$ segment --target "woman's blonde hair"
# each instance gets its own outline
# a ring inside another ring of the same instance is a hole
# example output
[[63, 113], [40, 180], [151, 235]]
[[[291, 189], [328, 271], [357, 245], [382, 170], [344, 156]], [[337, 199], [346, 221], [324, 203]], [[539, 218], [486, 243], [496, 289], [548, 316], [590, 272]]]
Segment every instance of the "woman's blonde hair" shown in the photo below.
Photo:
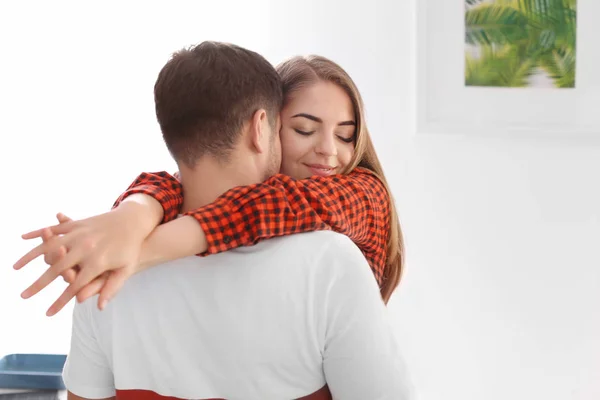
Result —
[[343, 173], [348, 173], [358, 166], [369, 170], [382, 181], [387, 191], [389, 199], [390, 219], [390, 226], [387, 256], [383, 279], [380, 290], [383, 300], [387, 303], [400, 281], [404, 265], [404, 246], [402, 233], [395, 204], [381, 165], [365, 122], [364, 108], [361, 96], [355, 84], [348, 74], [337, 63], [320, 56], [311, 55], [307, 56], [298, 56], [285, 61], [276, 67], [283, 83], [284, 107], [289, 102], [293, 94], [299, 90], [320, 81], [332, 82], [344, 90], [350, 98], [353, 105], [356, 120], [355, 149], [353, 157]]

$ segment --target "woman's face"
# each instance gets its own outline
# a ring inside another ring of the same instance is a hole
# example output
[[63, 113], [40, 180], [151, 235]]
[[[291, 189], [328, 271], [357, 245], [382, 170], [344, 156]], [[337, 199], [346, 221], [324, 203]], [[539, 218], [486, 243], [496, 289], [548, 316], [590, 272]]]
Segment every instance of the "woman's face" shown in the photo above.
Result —
[[319, 81], [294, 93], [293, 97], [283, 109], [281, 113], [282, 126], [280, 135], [281, 139], [282, 153], [281, 173], [288, 175], [296, 179], [302, 179], [317, 175], [324, 176], [340, 173], [351, 161], [354, 151], [354, 139], [356, 127], [356, 121], [351, 100], [344, 90], [335, 84], [328, 82]]

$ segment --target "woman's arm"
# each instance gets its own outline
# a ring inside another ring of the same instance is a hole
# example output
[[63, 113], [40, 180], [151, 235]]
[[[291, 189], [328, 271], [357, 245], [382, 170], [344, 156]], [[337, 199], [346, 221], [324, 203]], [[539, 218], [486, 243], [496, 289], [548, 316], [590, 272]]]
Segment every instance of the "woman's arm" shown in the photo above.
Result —
[[[144, 246], [141, 258], [144, 267], [186, 256], [212, 254], [238, 247], [250, 245], [264, 239], [296, 233], [330, 229], [348, 236], [361, 250], [369, 262], [378, 281], [382, 281], [386, 261], [389, 226], [389, 197], [383, 183], [368, 170], [358, 168], [349, 174], [298, 180], [279, 174], [262, 183], [232, 189], [221, 196], [213, 203], [188, 213], [183, 217], [159, 226], [150, 236]], [[121, 196], [121, 200], [134, 193], [145, 193], [157, 197], [163, 206], [166, 220], [178, 213], [182, 201], [178, 197], [182, 192], [181, 186], [175, 178], [165, 173], [143, 175]], [[196, 220], [200, 227], [192, 225], [190, 217]]]
[[[76, 294], [80, 300], [100, 292], [99, 305], [103, 304], [115, 294], [128, 277], [142, 268], [183, 257], [216, 253], [238, 247], [253, 244], [264, 239], [296, 233], [330, 229], [346, 235], [355, 242], [367, 259], [378, 282], [382, 284], [386, 263], [390, 221], [389, 208], [390, 199], [382, 182], [368, 170], [357, 168], [351, 174], [296, 180], [284, 175], [277, 175], [262, 183], [231, 189], [212, 203], [189, 213], [185, 216], [159, 226], [149, 236], [139, 235], [142, 230], [148, 231], [160, 221], [161, 208], [158, 203], [143, 194], [159, 195], [161, 205], [166, 204], [173, 209], [164, 211], [163, 220], [179, 213], [177, 190], [181, 191], [179, 183], [169, 175], [146, 174], [146, 180], [123, 195], [113, 211], [81, 221], [73, 221], [51, 227], [58, 239], [52, 240], [33, 249], [14, 265], [19, 268], [42, 254], [52, 254], [64, 247], [69, 249], [67, 255], [51, 266], [33, 286], [43, 287], [66, 270], [78, 266], [79, 270], [75, 279], [51, 308], [54, 314]], [[42, 235], [38, 231], [23, 235], [25, 239]], [[122, 228], [126, 218], [133, 217], [130, 223], [125, 223], [128, 233]], [[105, 272], [114, 270], [107, 278]]]
[[174, 260], [180, 258], [194, 255], [205, 252], [208, 246], [206, 236], [203, 230], [196, 220], [190, 216], [183, 216], [174, 220], [156, 227], [143, 243], [140, 255], [140, 262], [137, 271], [139, 271], [158, 264]]
[[176, 218], [183, 202], [183, 192], [182, 185], [176, 177], [164, 171], [152, 173], [141, 173], [121, 196], [117, 199], [113, 205], [113, 209], [118, 207], [124, 201], [132, 195], [137, 194], [144, 194], [156, 200], [161, 205], [161, 218], [163, 223], [170, 221]]

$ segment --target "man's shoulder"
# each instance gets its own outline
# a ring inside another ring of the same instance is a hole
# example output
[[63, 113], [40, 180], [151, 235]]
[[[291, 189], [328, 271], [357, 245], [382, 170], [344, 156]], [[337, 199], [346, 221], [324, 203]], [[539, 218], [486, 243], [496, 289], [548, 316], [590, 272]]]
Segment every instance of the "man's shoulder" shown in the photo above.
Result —
[[[242, 247], [226, 252], [232, 254], [232, 257], [224, 258], [220, 265], [226, 264], [231, 265], [239, 264], [248, 269], [248, 273], [261, 273], [259, 271], [274, 275], [282, 274], [287, 275], [295, 274], [305, 276], [316, 270], [323, 270], [312, 277], [322, 277], [327, 274], [330, 278], [339, 274], [339, 269], [352, 268], [347, 264], [353, 264], [361, 267], [368, 266], [366, 259], [358, 247], [346, 236], [333, 231], [314, 231], [283, 236], [264, 240], [252, 246]], [[216, 256], [209, 256], [208, 259]]]
[[359, 249], [351, 239], [344, 235], [333, 231], [326, 230], [324, 231], [318, 231], [294, 234], [279, 238], [282, 246], [295, 249], [302, 252], [311, 252], [312, 254], [324, 256], [325, 255], [334, 254], [339, 251], [347, 251], [353, 254], [363, 255]]
[[305, 242], [313, 241], [318, 242], [326, 241], [332, 243], [354, 243], [347, 236], [332, 230], [321, 230], [317, 231], [306, 232], [282, 236], [281, 239], [288, 240], [293, 240]]
[[282, 245], [278, 247], [289, 257], [299, 257], [305, 261], [309, 269], [314, 268], [322, 271], [319, 275], [325, 274], [328, 275], [339, 275], [340, 272], [346, 273], [357, 269], [370, 271], [369, 265], [363, 254], [358, 247], [351, 239], [344, 235], [333, 231], [317, 231], [286, 236], [281, 238]]

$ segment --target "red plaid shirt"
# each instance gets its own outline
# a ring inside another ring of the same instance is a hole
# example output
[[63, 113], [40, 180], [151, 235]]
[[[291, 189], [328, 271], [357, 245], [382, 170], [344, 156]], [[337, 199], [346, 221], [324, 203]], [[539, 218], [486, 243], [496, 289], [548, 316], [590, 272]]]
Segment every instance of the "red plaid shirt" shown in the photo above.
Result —
[[[383, 183], [369, 171], [363, 168], [357, 168], [348, 175], [336, 175], [332, 177], [313, 177], [309, 179], [297, 180], [279, 173], [262, 183], [230, 189], [211, 204], [184, 214], [192, 216], [199, 222], [206, 235], [208, 246], [207, 251], [201, 255], [218, 253], [242, 246], [252, 245], [264, 239], [296, 233], [320, 230], [333, 230], [347, 236], [359, 247], [369, 263], [378, 282], [381, 286], [386, 262], [390, 219], [389, 210], [389, 197]], [[183, 188], [178, 179], [166, 172], [142, 173], [119, 198], [115, 203], [114, 208], [128, 196], [135, 193], [144, 193], [153, 197], [160, 202], [164, 210], [163, 223], [177, 218], [183, 199]]]

